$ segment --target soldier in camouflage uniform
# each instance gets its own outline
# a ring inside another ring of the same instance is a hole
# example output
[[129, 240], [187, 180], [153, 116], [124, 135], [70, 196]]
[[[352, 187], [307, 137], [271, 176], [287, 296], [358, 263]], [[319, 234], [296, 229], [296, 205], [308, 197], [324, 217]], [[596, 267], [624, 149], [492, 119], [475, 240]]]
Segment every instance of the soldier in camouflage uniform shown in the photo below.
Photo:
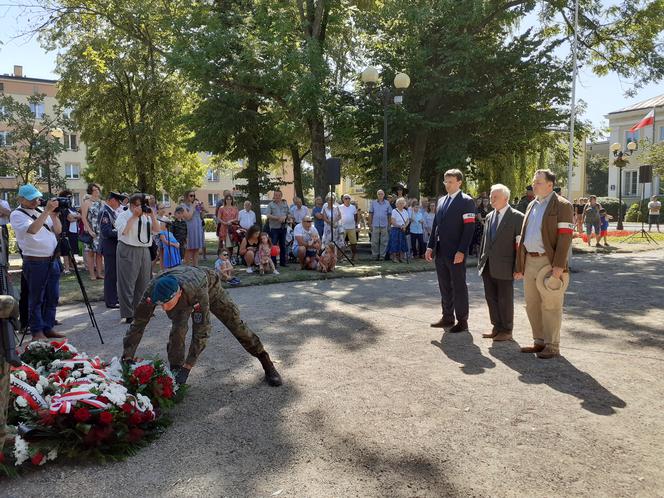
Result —
[[[4, 347], [5, 340], [0, 340], [0, 454], [6, 438], [6, 423], [8, 406], [10, 383], [10, 364], [7, 360], [7, 356]], [[6, 320], [11, 318], [15, 321], [18, 317], [18, 303], [12, 296], [6, 295], [0, 295], [0, 319]], [[13, 329], [10, 328], [9, 333], [13, 335]], [[14, 355], [14, 361], [18, 359]]]
[[[185, 383], [190, 370], [205, 347], [210, 333], [210, 312], [216, 316], [230, 331], [250, 355], [258, 358], [265, 371], [267, 383], [274, 386], [282, 385], [281, 378], [271, 361], [260, 340], [240, 318], [238, 309], [222, 286], [220, 277], [213, 269], [183, 266], [179, 266], [164, 272], [151, 280], [140, 302], [134, 311], [134, 320], [124, 338], [123, 359], [133, 359], [144, 330], [151, 318], [156, 305], [162, 305], [172, 322], [172, 326], [167, 349], [169, 361], [179, 383]], [[191, 315], [193, 323], [191, 344], [185, 360], [185, 340], [188, 330], [188, 322]]]

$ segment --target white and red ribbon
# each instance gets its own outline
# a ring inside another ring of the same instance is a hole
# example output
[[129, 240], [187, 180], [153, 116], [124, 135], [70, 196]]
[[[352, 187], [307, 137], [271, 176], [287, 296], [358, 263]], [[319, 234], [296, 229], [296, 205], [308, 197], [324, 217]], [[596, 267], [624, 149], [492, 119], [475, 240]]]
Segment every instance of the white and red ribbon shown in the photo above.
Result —
[[11, 392], [24, 398], [28, 403], [30, 407], [34, 410], [48, 407], [46, 402], [37, 389], [12, 375], [10, 382], [10, 388]]

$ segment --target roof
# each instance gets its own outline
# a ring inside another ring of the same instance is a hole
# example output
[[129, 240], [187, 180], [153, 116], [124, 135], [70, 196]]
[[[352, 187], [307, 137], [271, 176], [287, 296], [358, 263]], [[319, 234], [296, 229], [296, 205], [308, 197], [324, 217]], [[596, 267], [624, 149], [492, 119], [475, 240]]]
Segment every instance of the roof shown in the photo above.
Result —
[[23, 77], [19, 77], [11, 75], [4, 74], [0, 74], [0, 80], [11, 80], [18, 81], [35, 82], [42, 83], [57, 84], [59, 80], [43, 79], [39, 78]]
[[613, 114], [631, 111], [643, 109], [650, 109], [656, 107], [660, 107], [664, 106], [664, 94], [633, 104], [617, 111], [610, 112], [609, 114]]

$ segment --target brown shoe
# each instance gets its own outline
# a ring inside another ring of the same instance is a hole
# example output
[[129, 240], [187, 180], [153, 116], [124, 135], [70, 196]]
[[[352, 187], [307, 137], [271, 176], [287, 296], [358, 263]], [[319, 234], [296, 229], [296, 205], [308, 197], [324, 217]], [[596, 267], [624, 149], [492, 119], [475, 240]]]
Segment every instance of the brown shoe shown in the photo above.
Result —
[[524, 353], [538, 353], [544, 350], [546, 345], [542, 344], [534, 344], [533, 346], [523, 347], [521, 348], [521, 352]]
[[482, 334], [482, 337], [485, 338], [494, 338], [499, 332], [497, 329], [493, 328], [491, 332]]
[[55, 338], [63, 338], [67, 337], [65, 335], [60, 333], [53, 330], [51, 330], [49, 331], [44, 332], [44, 333], [45, 336], [50, 339]]
[[560, 355], [558, 348], [554, 346], [550, 345], [546, 345], [542, 351], [537, 353], [537, 357], [541, 359], [550, 359], [556, 357]]
[[452, 327], [456, 324], [455, 323], [454, 319], [447, 319], [443, 317], [438, 322], [432, 323], [430, 325], [431, 327], [436, 328], [441, 328]]
[[512, 333], [510, 332], [505, 331], [498, 333], [494, 338], [493, 336], [493, 341], [499, 341], [497, 342], [504, 341], [509, 341], [513, 340]]

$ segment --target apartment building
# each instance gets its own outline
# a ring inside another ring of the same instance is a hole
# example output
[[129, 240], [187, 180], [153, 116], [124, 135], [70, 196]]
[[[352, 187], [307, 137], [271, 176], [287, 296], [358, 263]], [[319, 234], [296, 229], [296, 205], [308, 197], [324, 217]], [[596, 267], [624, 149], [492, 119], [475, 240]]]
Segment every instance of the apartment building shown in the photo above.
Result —
[[[608, 114], [609, 124], [611, 132], [609, 142], [612, 144], [617, 143], [621, 145], [623, 151], [627, 151], [628, 142], [638, 142], [642, 139], [659, 142], [664, 140], [664, 94], [659, 96], [643, 101]], [[608, 196], [618, 197], [620, 185], [622, 186], [622, 198], [629, 205], [634, 202], [638, 202], [642, 195], [646, 198], [654, 194], [660, 194], [664, 185], [660, 176], [654, 175], [651, 183], [641, 184], [639, 176], [639, 168], [642, 164], [640, 157], [640, 151], [638, 148], [631, 157], [626, 156], [630, 163], [621, 170], [614, 165], [614, 157], [612, 152], [608, 152], [609, 160], [609, 175]], [[654, 110], [655, 119], [653, 124], [632, 132], [628, 130], [638, 123], [652, 110]], [[618, 177], [622, 172], [622, 178]]]

